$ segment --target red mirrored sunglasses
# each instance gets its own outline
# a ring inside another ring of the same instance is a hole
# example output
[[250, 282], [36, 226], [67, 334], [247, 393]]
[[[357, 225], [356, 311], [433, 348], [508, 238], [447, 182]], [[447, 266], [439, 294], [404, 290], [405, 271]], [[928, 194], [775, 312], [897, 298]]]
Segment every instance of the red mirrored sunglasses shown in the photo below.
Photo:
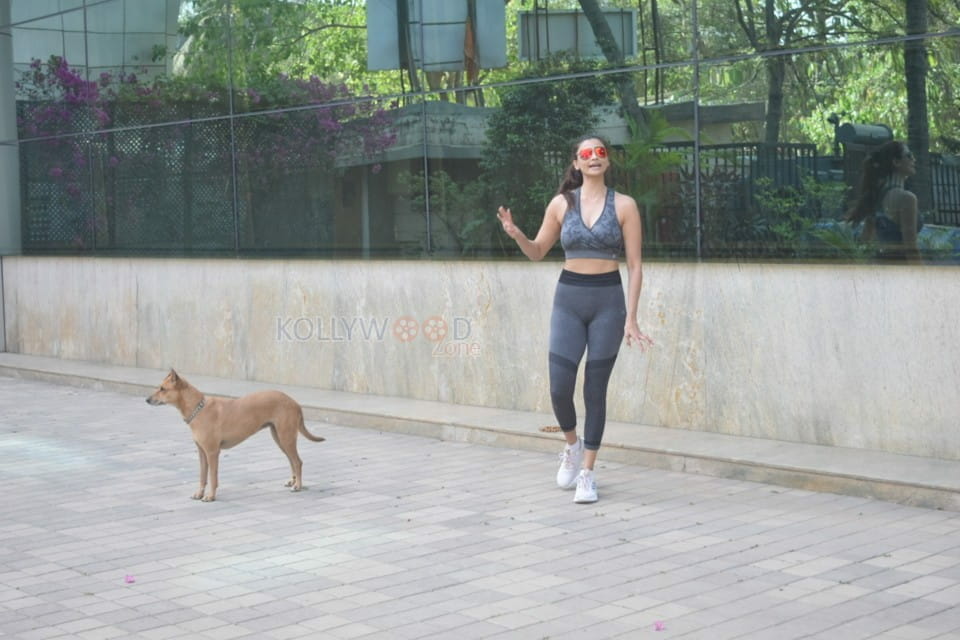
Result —
[[589, 160], [594, 154], [598, 158], [607, 158], [607, 149], [603, 146], [597, 146], [592, 148], [583, 148], [578, 151], [578, 155], [581, 160]]

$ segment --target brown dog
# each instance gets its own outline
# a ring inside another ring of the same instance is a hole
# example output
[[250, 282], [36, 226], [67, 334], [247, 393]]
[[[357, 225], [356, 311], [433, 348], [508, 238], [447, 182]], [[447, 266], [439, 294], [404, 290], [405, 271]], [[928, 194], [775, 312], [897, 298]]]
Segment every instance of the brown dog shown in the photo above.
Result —
[[289, 460], [293, 477], [285, 485], [298, 492], [302, 487], [302, 461], [297, 452], [297, 440], [298, 432], [313, 442], [323, 442], [324, 438], [313, 435], [306, 429], [301, 406], [289, 396], [279, 391], [260, 391], [235, 399], [206, 396], [171, 369], [157, 390], [145, 400], [152, 405], [170, 404], [177, 408], [190, 428], [199, 453], [200, 467], [200, 487], [192, 497], [206, 502], [215, 500], [218, 486], [218, 462], [221, 449], [233, 447], [261, 429], [269, 427], [273, 438]]

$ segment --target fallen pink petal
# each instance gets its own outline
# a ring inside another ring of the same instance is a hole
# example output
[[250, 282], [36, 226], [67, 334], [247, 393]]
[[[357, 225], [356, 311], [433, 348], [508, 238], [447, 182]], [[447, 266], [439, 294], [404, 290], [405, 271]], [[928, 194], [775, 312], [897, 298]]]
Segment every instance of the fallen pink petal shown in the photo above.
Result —
[[664, 623], [660, 621], [658, 621], [654, 623], [654, 627], [655, 631], [662, 631], [666, 628]]
[[126, 575], [125, 578], [125, 583], [130, 584], [135, 582], [135, 578], [131, 575]]

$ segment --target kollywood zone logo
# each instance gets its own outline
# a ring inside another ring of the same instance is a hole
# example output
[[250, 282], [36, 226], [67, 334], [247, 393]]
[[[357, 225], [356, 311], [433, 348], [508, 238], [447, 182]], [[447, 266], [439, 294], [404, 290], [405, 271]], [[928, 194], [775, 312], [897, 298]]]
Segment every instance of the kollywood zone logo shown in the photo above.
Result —
[[435, 315], [419, 320], [412, 316], [388, 317], [334, 316], [329, 318], [313, 317], [276, 317], [276, 341], [281, 342], [343, 342], [358, 341], [381, 342], [392, 339], [402, 343], [413, 343], [421, 340], [433, 345], [431, 354], [437, 357], [480, 356], [480, 343], [472, 339], [473, 327], [471, 318], [455, 316], [448, 322], [443, 316]]

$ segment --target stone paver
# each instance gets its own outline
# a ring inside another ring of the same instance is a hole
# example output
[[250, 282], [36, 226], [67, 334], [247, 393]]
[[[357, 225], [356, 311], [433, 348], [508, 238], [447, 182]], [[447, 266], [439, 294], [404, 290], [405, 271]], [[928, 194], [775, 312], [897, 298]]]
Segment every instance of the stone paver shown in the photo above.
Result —
[[148, 407], [141, 397], [0, 376], [0, 638], [290, 638], [458, 638], [642, 638], [724, 640], [853, 638], [960, 638], [960, 513], [903, 506], [874, 500], [611, 463], [599, 465], [600, 503], [575, 506], [571, 493], [553, 487], [556, 455], [452, 442], [313, 422], [308, 427], [329, 440], [318, 445], [301, 439], [307, 489], [295, 495], [283, 488], [287, 462], [267, 434], [259, 434], [222, 456], [218, 502], [206, 504], [190, 500], [199, 471], [188, 429], [171, 407]]

